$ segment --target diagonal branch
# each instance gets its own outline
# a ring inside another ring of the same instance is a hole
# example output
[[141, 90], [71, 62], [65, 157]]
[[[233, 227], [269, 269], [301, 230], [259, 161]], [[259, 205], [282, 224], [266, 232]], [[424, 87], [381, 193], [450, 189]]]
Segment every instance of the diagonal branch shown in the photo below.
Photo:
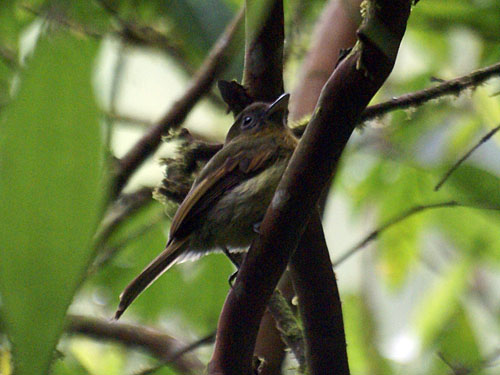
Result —
[[245, 63], [243, 77], [243, 83], [249, 95], [256, 100], [260, 101], [271, 102], [283, 93], [283, 52], [284, 30], [283, 0], [264, 0], [262, 1], [246, 0]]
[[449, 201], [425, 205], [418, 205], [407, 210], [383, 223], [382, 225], [371, 232], [363, 239], [350, 249], [344, 252], [344, 253], [332, 262], [333, 268], [337, 267], [349, 258], [369, 244], [371, 242], [377, 239], [381, 233], [393, 226], [415, 215], [423, 212], [429, 210], [443, 208], [448, 208], [457, 207], [478, 209], [500, 211], [500, 207], [465, 204], [453, 200]]
[[238, 35], [243, 17], [243, 12], [241, 9], [216, 43], [214, 47], [190, 83], [188, 88], [181, 98], [177, 100], [163, 118], [144, 135], [120, 161], [119, 167], [116, 172], [112, 189], [113, 196], [116, 197], [121, 191], [131, 176], [137, 169], [157, 148], [161, 142], [162, 136], [167, 134], [168, 130], [178, 128], [184, 120], [190, 111], [198, 101], [210, 88], [215, 80], [228, 65], [228, 61], [234, 54], [235, 42], [240, 41]]
[[475, 71], [466, 75], [447, 81], [441, 83], [433, 87], [407, 94], [401, 96], [385, 102], [368, 107], [361, 116], [360, 123], [383, 115], [391, 111], [398, 109], [407, 109], [421, 105], [428, 101], [450, 95], [458, 95], [463, 91], [469, 88], [478, 86], [494, 76], [500, 76], [500, 63], [498, 63]]
[[312, 216], [295, 252], [290, 259], [290, 269], [294, 286], [299, 300], [299, 309], [304, 329], [305, 353], [310, 374], [349, 374], [345, 334], [340, 297], [336, 280], [331, 264], [328, 249], [321, 224], [321, 218], [319, 212]]
[[[209, 366], [209, 374], [250, 374], [253, 349], [260, 320], [271, 295], [289, 260], [314, 210], [321, 191], [325, 188], [347, 142], [367, 104], [386, 79], [393, 67], [399, 44], [404, 33], [412, 0], [380, 0], [368, 2], [367, 16], [358, 32], [361, 41], [349, 56], [341, 62], [324, 87], [312, 119], [304, 134], [280, 183], [260, 228], [260, 236], [255, 240], [240, 269], [234, 287], [229, 293], [220, 316], [214, 354]], [[392, 38], [391, 43], [384, 45], [373, 35], [374, 29], [380, 28]], [[311, 374], [322, 374], [322, 362], [318, 367], [309, 369]], [[326, 348], [332, 355], [336, 347]], [[327, 363], [331, 358], [322, 358]], [[223, 350], [230, 347], [230, 351]]]
[[202, 363], [193, 355], [188, 355], [184, 356], [186, 347], [176, 339], [164, 333], [159, 332], [152, 329], [134, 325], [116, 322], [111, 323], [103, 320], [81, 316], [75, 315], [70, 316], [67, 331], [74, 334], [82, 334], [100, 339], [116, 341], [121, 343], [127, 346], [143, 348], [159, 359], [164, 363], [171, 363], [180, 374], [193, 375], [200, 373], [204, 367]]
[[[408, 108], [423, 104], [430, 100], [439, 98], [448, 95], [453, 95], [456, 91], [450, 91], [452, 87], [460, 92], [468, 88], [476, 86], [497, 75], [500, 75], [500, 63], [499, 63], [442, 83], [434, 87], [402, 95], [391, 100], [367, 107], [363, 113], [359, 122], [367, 121], [386, 114], [395, 110]], [[216, 144], [200, 141], [198, 141], [196, 146], [200, 153], [200, 157], [194, 155], [196, 160], [208, 159], [216, 153], [222, 146]], [[297, 137], [301, 137], [305, 130], [305, 125], [296, 127], [293, 130]]]
[[487, 141], [495, 134], [500, 130], [500, 124], [494, 128], [481, 138], [479, 142], [473, 147], [461, 158], [454, 164], [440, 180], [435, 186], [434, 191], [438, 191], [456, 169], [476, 150], [483, 144]]

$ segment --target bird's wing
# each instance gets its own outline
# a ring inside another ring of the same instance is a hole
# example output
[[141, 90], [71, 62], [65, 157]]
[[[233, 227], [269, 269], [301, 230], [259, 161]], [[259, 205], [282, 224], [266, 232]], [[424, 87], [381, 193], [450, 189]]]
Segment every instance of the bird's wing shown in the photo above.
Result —
[[215, 159], [214, 162], [219, 163], [220, 167], [209, 173], [201, 173], [199, 178], [179, 208], [172, 222], [170, 238], [164, 251], [155, 258], [124, 290], [120, 296], [120, 303], [115, 315], [115, 319], [119, 318], [133, 301], [160, 276], [175, 263], [178, 258], [187, 250], [189, 235], [196, 226], [200, 217], [221, 197], [224, 192], [232, 188], [242, 181], [249, 178], [259, 172], [273, 161], [274, 150], [271, 146], [265, 148], [243, 149], [230, 157], [231, 150], [216, 156], [222, 159]]
[[221, 197], [226, 192], [245, 180], [259, 173], [272, 162], [276, 154], [275, 148], [268, 145], [266, 147], [248, 148], [241, 149], [239, 152], [233, 154], [228, 150], [221, 150], [220, 155], [216, 155], [213, 161], [221, 166], [208, 173], [202, 173], [178, 209], [173, 219], [170, 230], [170, 238], [169, 243], [175, 239], [180, 239], [190, 234], [197, 226], [201, 224], [200, 219], [204, 217], [204, 213], [212, 207]]

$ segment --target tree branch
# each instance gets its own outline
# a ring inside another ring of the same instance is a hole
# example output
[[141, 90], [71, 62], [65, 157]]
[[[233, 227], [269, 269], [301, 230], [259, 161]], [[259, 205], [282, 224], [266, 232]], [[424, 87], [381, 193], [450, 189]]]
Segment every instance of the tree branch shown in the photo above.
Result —
[[316, 105], [322, 88], [334, 70], [339, 56], [339, 51], [353, 46], [356, 41], [356, 30], [360, 23], [359, 6], [362, 0], [330, 0], [323, 11], [315, 26], [311, 40], [313, 44], [303, 62], [299, 76], [298, 83], [290, 98], [290, 120], [297, 121], [312, 113]]
[[293, 282], [299, 301], [299, 310], [301, 314], [305, 335], [307, 367], [310, 374], [324, 374], [349, 375], [349, 369], [347, 354], [347, 350], [340, 298], [335, 276], [332, 268], [328, 250], [321, 223], [319, 212], [312, 216], [295, 252], [291, 257], [290, 266]]
[[134, 45], [153, 47], [165, 51], [169, 56], [173, 57], [178, 64], [189, 74], [193, 74], [195, 69], [186, 62], [185, 55], [177, 44], [169, 37], [150, 26], [140, 24], [134, 21], [123, 19], [117, 10], [105, 0], [95, 0], [116, 22], [118, 26], [112, 31], [124, 41]]
[[168, 335], [149, 328], [116, 322], [110, 322], [98, 319], [75, 315], [69, 317], [69, 323], [67, 329], [68, 333], [76, 333], [94, 337], [98, 339], [117, 341], [127, 346], [139, 347], [145, 349], [164, 363], [171, 363], [173, 367], [182, 374], [196, 375], [202, 372], [204, 366], [194, 355], [184, 356], [185, 350], [185, 345], [181, 343], [176, 339]]
[[261, 321], [255, 347], [254, 356], [265, 359], [265, 362], [261, 369], [260, 375], [282, 375], [282, 365], [286, 355], [286, 347], [290, 348], [301, 368], [305, 368], [305, 362], [303, 336], [300, 322], [295, 315], [291, 302], [295, 294], [288, 272], [285, 272], [270, 300], [264, 315]]
[[271, 102], [283, 93], [283, 52], [284, 30], [283, 0], [270, 0], [260, 1], [246, 0], [245, 60], [243, 78], [243, 84], [251, 98], [260, 101]]
[[[304, 337], [301, 325], [300, 319], [297, 318], [292, 310], [287, 298], [277, 289], [272, 295], [268, 305], [268, 309], [272, 315], [272, 317], [283, 341], [290, 349], [298, 362], [301, 373], [304, 373], [306, 367]], [[262, 322], [258, 335], [262, 334]], [[257, 349], [259, 344], [258, 340], [257, 342], [256, 354], [258, 355]], [[279, 369], [281, 366], [281, 361], [279, 364]]]
[[150, 187], [143, 187], [132, 193], [121, 195], [110, 208], [101, 223], [95, 235], [94, 244], [96, 248], [102, 247], [118, 227], [131, 215], [152, 201], [152, 197], [153, 189]]
[[471, 154], [483, 144], [487, 141], [496, 133], [500, 130], [500, 124], [494, 128], [481, 138], [479, 142], [472, 147], [466, 154], [455, 163], [453, 165], [445, 174], [435, 186], [434, 191], [438, 191], [451, 175], [466, 159], [470, 157]]
[[363, 240], [359, 241], [357, 245], [346, 251], [333, 262], [333, 268], [335, 268], [352, 256], [371, 242], [377, 239], [381, 233], [393, 226], [417, 214], [430, 209], [447, 208], [455, 207], [470, 208], [488, 210], [493, 210], [495, 211], [500, 210], [500, 207], [492, 207], [476, 205], [464, 204], [453, 200], [451, 201], [441, 202], [433, 204], [423, 205], [418, 205], [409, 209], [385, 222], [379, 227], [368, 234]]
[[385, 102], [368, 107], [361, 116], [360, 123], [376, 118], [396, 109], [407, 109], [421, 105], [431, 100], [450, 95], [458, 95], [466, 89], [480, 85], [490, 78], [500, 75], [500, 63], [498, 63], [472, 72], [466, 75], [447, 81], [445, 81], [433, 87], [407, 94], [401, 96]]
[[[404, 33], [410, 10], [411, 1], [396, 0], [372, 1], [362, 26], [358, 32], [361, 41], [349, 56], [341, 62], [324, 87], [312, 119], [304, 134], [280, 183], [260, 228], [260, 235], [253, 243], [239, 271], [234, 287], [229, 293], [220, 316], [214, 353], [209, 366], [209, 374], [234, 374], [247, 375], [251, 374], [252, 355], [259, 323], [272, 293], [309, 220], [321, 192], [325, 188], [347, 142], [365, 107], [392, 70], [400, 41]], [[393, 39], [389, 45], [379, 45], [380, 41], [372, 34], [374, 24]]]
[[131, 176], [144, 161], [156, 150], [160, 143], [162, 136], [167, 134], [170, 129], [178, 128], [184, 120], [189, 112], [203, 95], [209, 90], [214, 81], [228, 65], [228, 61], [234, 53], [235, 40], [238, 41], [238, 34], [243, 16], [243, 11], [239, 11], [233, 20], [218, 40], [209, 55], [191, 81], [188, 88], [181, 98], [175, 102], [171, 108], [160, 121], [145, 134], [120, 161], [120, 166], [116, 172], [112, 192], [116, 197], [123, 188]]

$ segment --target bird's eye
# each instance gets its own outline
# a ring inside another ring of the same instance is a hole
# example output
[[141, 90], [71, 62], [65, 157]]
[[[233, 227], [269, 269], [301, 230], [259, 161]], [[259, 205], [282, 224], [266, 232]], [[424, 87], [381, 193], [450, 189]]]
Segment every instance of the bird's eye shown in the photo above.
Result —
[[253, 121], [253, 117], [251, 116], [245, 116], [243, 119], [242, 127], [245, 128], [250, 127], [250, 125], [251, 125]]

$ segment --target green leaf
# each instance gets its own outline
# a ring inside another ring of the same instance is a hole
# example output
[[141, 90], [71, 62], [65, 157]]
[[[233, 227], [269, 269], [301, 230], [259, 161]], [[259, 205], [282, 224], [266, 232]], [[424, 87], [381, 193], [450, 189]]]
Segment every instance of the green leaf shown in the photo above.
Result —
[[0, 285], [2, 315], [13, 349], [13, 357], [17, 375], [47, 374], [55, 345], [63, 328], [65, 313], [92, 256], [91, 241], [100, 214], [103, 191], [102, 176], [103, 163], [101, 131], [98, 121], [98, 111], [92, 94], [91, 67], [96, 46], [64, 35], [51, 35], [50, 39], [39, 42], [35, 55], [21, 79], [20, 89], [16, 98], [2, 114], [0, 146], [0, 194], [2, 198], [0, 205], [0, 246], [2, 253], [0, 260]]
[[410, 273], [411, 266], [418, 264], [419, 256], [419, 238], [426, 218], [421, 215], [415, 215], [395, 225], [384, 231], [380, 237], [379, 248], [382, 274], [386, 279], [391, 287], [396, 288], [402, 285]]
[[472, 259], [468, 257], [463, 257], [465, 258], [450, 267], [445, 274], [427, 294], [423, 300], [419, 308], [416, 309], [416, 327], [422, 338], [425, 345], [432, 343], [438, 336], [440, 331], [444, 325], [453, 315], [458, 307], [458, 300], [462, 293], [466, 290], [468, 277], [472, 269]]
[[389, 364], [380, 354], [377, 347], [377, 329], [373, 313], [365, 300], [357, 295], [347, 295], [342, 297], [342, 306], [346, 335], [349, 364], [352, 374], [389, 375], [391, 371]]
[[460, 305], [455, 314], [443, 327], [443, 328], [436, 337], [436, 345], [443, 358], [455, 368], [463, 368], [472, 369], [478, 366], [482, 366], [483, 359], [479, 350], [478, 342], [477, 342], [472, 325], [467, 315]]

